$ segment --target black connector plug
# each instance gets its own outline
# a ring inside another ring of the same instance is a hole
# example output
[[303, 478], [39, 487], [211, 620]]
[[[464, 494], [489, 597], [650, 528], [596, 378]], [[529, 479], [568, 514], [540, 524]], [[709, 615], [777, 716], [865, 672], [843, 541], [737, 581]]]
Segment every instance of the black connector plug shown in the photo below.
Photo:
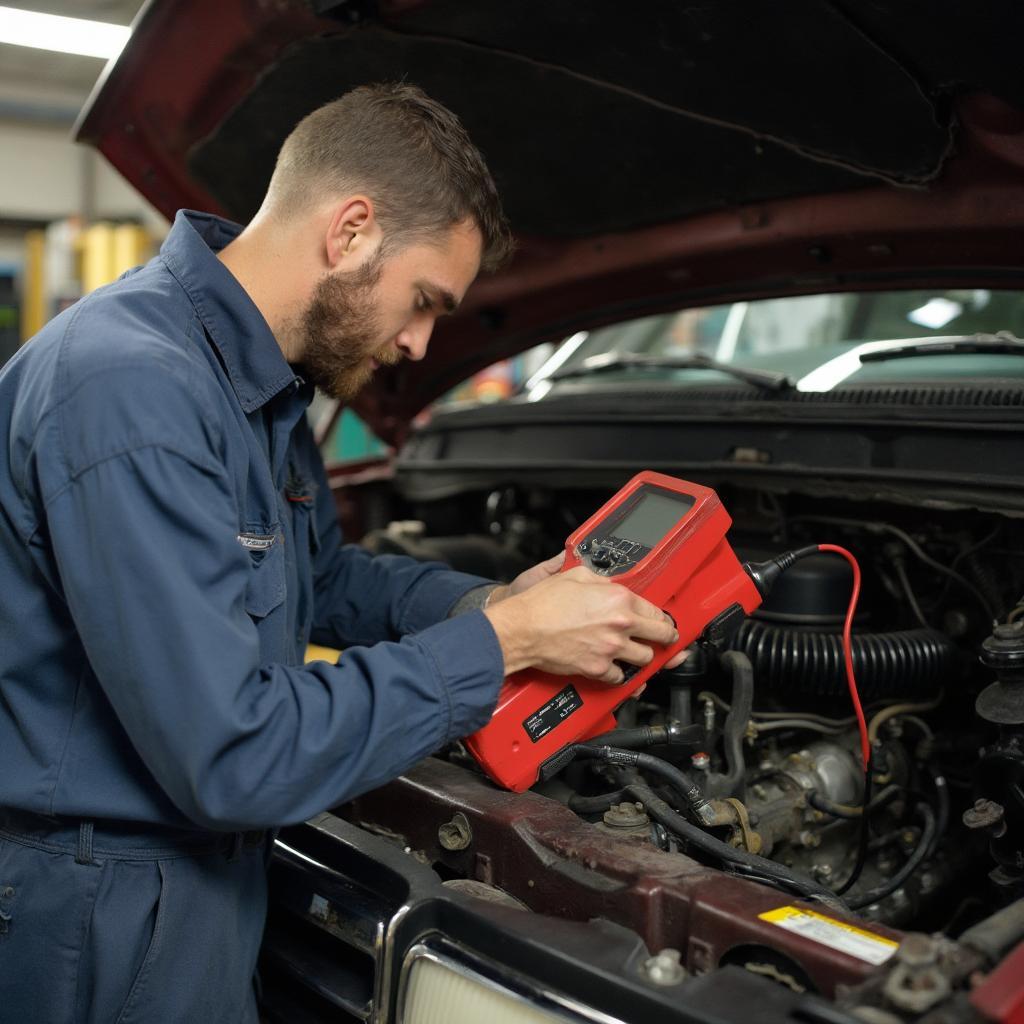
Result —
[[819, 545], [812, 545], [807, 547], [787, 552], [767, 561], [755, 563], [748, 562], [743, 564], [743, 568], [751, 579], [763, 599], [767, 598], [781, 574], [792, 566], [796, 561], [819, 551]]

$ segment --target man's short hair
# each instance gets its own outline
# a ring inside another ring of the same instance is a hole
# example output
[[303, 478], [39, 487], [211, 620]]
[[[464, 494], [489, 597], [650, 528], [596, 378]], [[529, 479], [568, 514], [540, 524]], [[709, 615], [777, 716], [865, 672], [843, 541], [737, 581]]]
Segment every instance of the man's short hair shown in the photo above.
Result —
[[384, 234], [383, 253], [391, 253], [413, 242], [428, 240], [439, 232], [467, 219], [474, 221], [483, 236], [481, 268], [494, 270], [508, 259], [513, 247], [511, 233], [493, 180], [483, 158], [456, 115], [416, 87], [404, 84], [382, 84], [359, 87], [305, 116], [287, 138], [280, 151], [268, 191], [269, 209], [286, 216], [328, 196], [363, 191], [372, 199]]

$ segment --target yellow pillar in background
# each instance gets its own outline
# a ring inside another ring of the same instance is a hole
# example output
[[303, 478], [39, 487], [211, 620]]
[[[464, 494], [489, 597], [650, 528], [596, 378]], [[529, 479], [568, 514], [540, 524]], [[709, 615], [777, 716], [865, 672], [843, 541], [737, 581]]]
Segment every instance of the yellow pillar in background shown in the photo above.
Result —
[[22, 291], [21, 340], [23, 344], [43, 327], [47, 319], [44, 273], [45, 243], [45, 232], [41, 230], [34, 230], [26, 233], [24, 242], [25, 250], [22, 277]]
[[[84, 295], [117, 279], [123, 272], [148, 261], [154, 242], [145, 227], [129, 223], [116, 225], [101, 221], [79, 231], [49, 232], [53, 236], [48, 240], [47, 231], [34, 231], [26, 233], [24, 268], [22, 287], [22, 319], [21, 334], [23, 343], [38, 332], [59, 308], [78, 297], [80, 284], [80, 294]], [[47, 275], [47, 245], [52, 256], [61, 256], [65, 262], [58, 265], [65, 266], [70, 255], [75, 257], [74, 293], [69, 295], [67, 281], [56, 294], [50, 294], [61, 286], [53, 282], [53, 267]]]
[[81, 257], [81, 273], [82, 295], [87, 294], [99, 287], [110, 282], [116, 276], [113, 272], [113, 227], [106, 223], [98, 223], [85, 228], [79, 237], [78, 243]]
[[112, 280], [117, 278], [126, 271], [147, 261], [152, 253], [152, 239], [146, 228], [135, 224], [128, 223], [116, 226], [113, 230], [112, 249]]
[[109, 223], [100, 222], [92, 225], [83, 232], [80, 240], [82, 261], [82, 290], [84, 295], [101, 286], [116, 280], [122, 273], [148, 260], [152, 240], [145, 228], [134, 224], [113, 225]]

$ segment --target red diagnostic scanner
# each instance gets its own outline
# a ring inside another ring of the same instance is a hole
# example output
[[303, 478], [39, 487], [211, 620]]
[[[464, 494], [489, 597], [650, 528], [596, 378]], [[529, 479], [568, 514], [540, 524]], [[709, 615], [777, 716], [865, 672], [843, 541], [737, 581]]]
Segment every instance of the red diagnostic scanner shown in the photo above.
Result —
[[642, 669], [626, 665], [627, 682], [612, 688], [582, 677], [556, 676], [528, 669], [506, 678], [490, 723], [467, 739], [467, 746], [489, 777], [507, 789], [522, 792], [536, 782], [542, 765], [565, 746], [616, 728], [613, 710], [636, 691], [675, 654], [703, 634], [752, 612], [761, 602], [762, 597], [725, 538], [732, 521], [714, 490], [647, 470], [634, 477], [567, 540], [563, 572], [581, 565], [626, 587], [668, 613], [676, 623], [680, 640], [669, 647], [654, 646], [654, 659]]

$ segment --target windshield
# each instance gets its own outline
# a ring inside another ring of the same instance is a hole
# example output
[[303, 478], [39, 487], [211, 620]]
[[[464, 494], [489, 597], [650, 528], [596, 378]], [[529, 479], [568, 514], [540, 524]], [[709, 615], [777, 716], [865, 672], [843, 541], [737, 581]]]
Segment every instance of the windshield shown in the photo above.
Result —
[[[970, 376], [1024, 376], [1024, 358], [984, 354], [929, 355], [915, 360], [864, 364], [846, 359], [841, 373], [808, 375], [862, 343], [1005, 332], [1024, 338], [1024, 293], [983, 289], [930, 290], [842, 293], [768, 299], [684, 310], [636, 319], [577, 334], [566, 340], [526, 383], [527, 393], [544, 383], [551, 374], [585, 376], [592, 357], [634, 354], [671, 359], [699, 355], [738, 367], [777, 371], [790, 376], [803, 390], [827, 390], [847, 380], [856, 383], [885, 379], [927, 379]], [[622, 366], [621, 375], [645, 378], [722, 378], [722, 374], [712, 369], [663, 366]]]

